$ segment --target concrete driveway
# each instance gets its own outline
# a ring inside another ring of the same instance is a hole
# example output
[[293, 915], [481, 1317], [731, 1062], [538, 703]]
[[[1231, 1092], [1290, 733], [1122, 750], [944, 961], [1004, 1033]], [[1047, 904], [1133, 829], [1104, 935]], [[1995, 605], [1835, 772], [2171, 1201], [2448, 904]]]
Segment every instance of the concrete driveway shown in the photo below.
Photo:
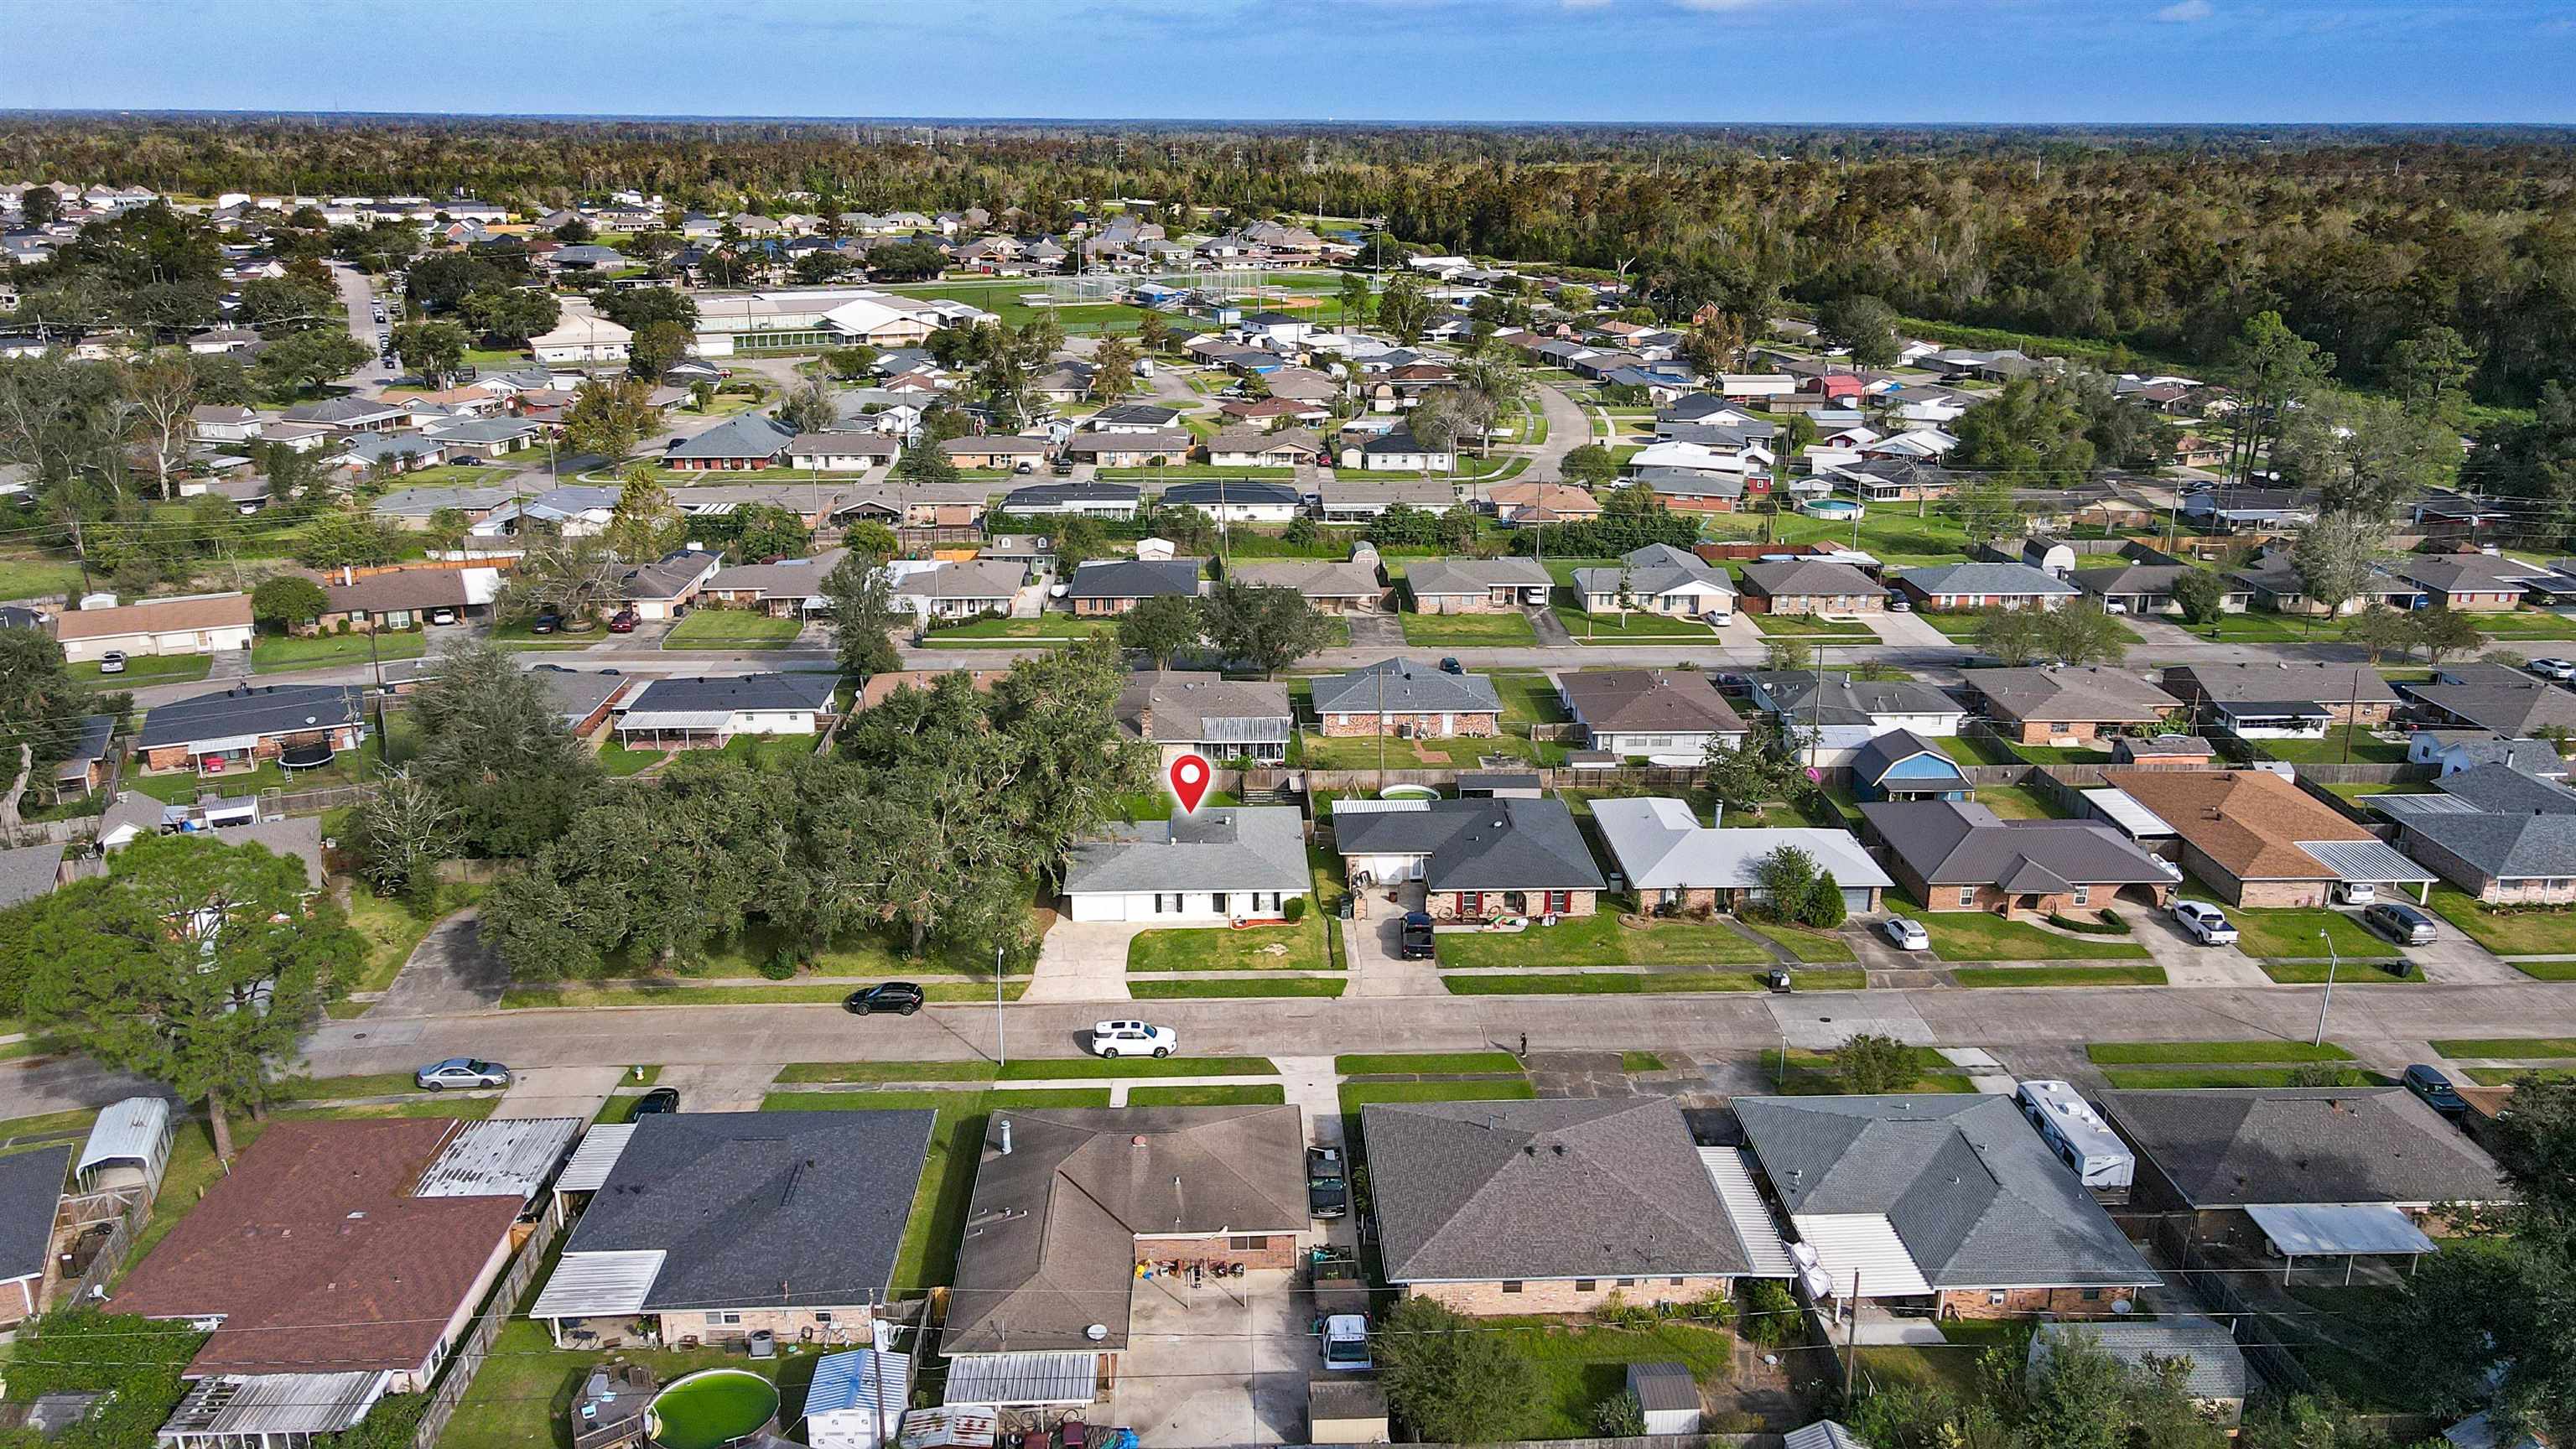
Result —
[[1193, 1288], [1186, 1274], [1137, 1281], [1131, 1299], [1128, 1349], [1122, 1357], [1120, 1382], [1109, 1399], [1110, 1423], [1131, 1427], [1144, 1443], [1216, 1446], [1297, 1443], [1305, 1438], [1306, 1383], [1320, 1371], [1320, 1351], [1309, 1331], [1310, 1319], [1285, 1270], [1256, 1270], [1239, 1279], [1206, 1279]]
[[2152, 960], [2164, 968], [2170, 985], [2192, 987], [2260, 987], [2271, 983], [2257, 962], [2235, 946], [2203, 945], [2185, 933], [2168, 910], [2156, 910], [2124, 900], [2118, 904], [2122, 915], [2133, 923], [2132, 940], [2146, 948]]
[[1407, 911], [1422, 909], [1425, 887], [1417, 881], [1397, 887], [1398, 900], [1390, 901], [1385, 886], [1372, 886], [1357, 892], [1368, 915], [1341, 923], [1350, 977], [1348, 995], [1390, 997], [1441, 996], [1446, 994], [1434, 962], [1402, 960], [1398, 952], [1402, 917]]
[[600, 1113], [614, 1089], [626, 1075], [626, 1068], [592, 1066], [588, 1067], [533, 1067], [514, 1070], [512, 1084], [505, 1090], [492, 1115], [497, 1118], [516, 1119], [571, 1117], [588, 1121]]
[[1954, 641], [1917, 614], [1884, 612], [1855, 616], [1871, 628], [1882, 643], [1916, 648], [1964, 651], [1964, 646]]
[[494, 952], [479, 941], [478, 911], [469, 907], [437, 923], [416, 947], [381, 1000], [368, 1014], [370, 1018], [445, 1016], [498, 1009], [509, 971]]
[[1130, 942], [1148, 926], [1134, 923], [1076, 922], [1059, 919], [1044, 935], [1032, 979], [1021, 1000], [1031, 1002], [1122, 1001], [1132, 999], [1126, 985], [1126, 964]]

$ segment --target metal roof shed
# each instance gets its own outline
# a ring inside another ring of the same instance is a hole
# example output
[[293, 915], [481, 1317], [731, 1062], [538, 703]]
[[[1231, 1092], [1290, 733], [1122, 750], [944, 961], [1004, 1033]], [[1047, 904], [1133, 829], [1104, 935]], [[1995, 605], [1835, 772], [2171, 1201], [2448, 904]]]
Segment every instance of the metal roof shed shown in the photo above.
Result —
[[425, 1170], [414, 1197], [517, 1196], [524, 1202], [534, 1197], [563, 1158], [585, 1124], [579, 1118], [539, 1118], [531, 1119], [491, 1119], [467, 1123]]
[[392, 1375], [380, 1369], [337, 1373], [303, 1374], [219, 1375], [198, 1379], [157, 1433], [157, 1443], [167, 1449], [306, 1449], [317, 1437], [342, 1432], [360, 1423], [385, 1391]]
[[2440, 1249], [2401, 1209], [2385, 1203], [2342, 1203], [2334, 1204], [2264, 1204], [2247, 1206], [2246, 1211], [2284, 1259], [2283, 1281], [2286, 1285], [2300, 1257], [2343, 1257], [2346, 1261], [2346, 1284], [2350, 1282], [2354, 1259], [2363, 1256], [2405, 1256], [2414, 1260]]
[[622, 1155], [636, 1128], [632, 1122], [596, 1125], [590, 1128], [556, 1180], [555, 1191], [559, 1195], [575, 1192], [596, 1192], [603, 1186]]
[[157, 1186], [165, 1169], [174, 1134], [169, 1102], [161, 1098], [138, 1096], [119, 1100], [103, 1109], [85, 1140], [75, 1167], [75, 1180], [83, 1192], [150, 1191]]
[[913, 1355], [882, 1348], [863, 1348], [830, 1354], [819, 1360], [805, 1403], [806, 1441], [814, 1449], [875, 1449], [896, 1436], [910, 1399], [914, 1373]]
[[1078, 1351], [1040, 1351], [956, 1356], [950, 1359], [944, 1402], [950, 1405], [982, 1405], [1000, 1408], [1090, 1404], [1095, 1397], [1098, 1374], [1098, 1354]]
[[545, 1321], [560, 1347], [563, 1320], [629, 1315], [641, 1312], [667, 1257], [663, 1249], [566, 1253], [527, 1315], [532, 1319]]

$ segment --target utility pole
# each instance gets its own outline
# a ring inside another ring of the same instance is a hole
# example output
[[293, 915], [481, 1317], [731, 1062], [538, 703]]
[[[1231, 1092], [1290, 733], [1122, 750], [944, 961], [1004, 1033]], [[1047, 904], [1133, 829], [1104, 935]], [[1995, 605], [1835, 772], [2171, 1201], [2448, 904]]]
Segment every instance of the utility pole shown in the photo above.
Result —
[[2339, 955], [2328, 931], [2320, 929], [2319, 935], [2329, 948], [2329, 970], [2312, 1045], [2322, 1046], [2324, 1042], [2333, 988], [2339, 965]]
[[1004, 948], [997, 943], [995, 950], [996, 1022], [996, 1055], [997, 1065], [1007, 1065], [1007, 1051], [1005, 1034], [1004, 995]]
[[376, 701], [378, 752], [380, 765], [389, 765], [389, 751], [384, 700], [385, 692], [376, 629], [372, 621], [367, 631]]
[[1851, 1293], [1847, 1306], [1850, 1317], [1847, 1326], [1843, 1389], [1846, 1402], [1850, 1399], [1854, 1390], [1857, 1365], [1857, 1324], [1861, 1301], [1860, 1292], [1861, 1272], [1856, 1264], [1852, 1270]]

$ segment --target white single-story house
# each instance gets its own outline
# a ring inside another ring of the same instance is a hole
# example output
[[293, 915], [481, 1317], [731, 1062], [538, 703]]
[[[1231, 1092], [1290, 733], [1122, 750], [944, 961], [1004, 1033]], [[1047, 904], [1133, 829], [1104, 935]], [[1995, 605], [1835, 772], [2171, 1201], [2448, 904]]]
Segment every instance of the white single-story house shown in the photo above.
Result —
[[1074, 921], [1136, 921], [1186, 925], [1281, 917], [1287, 901], [1312, 894], [1301, 815], [1293, 806], [1221, 807], [1113, 827], [1106, 838], [1077, 845], [1067, 868], [1064, 890], [1067, 918]]

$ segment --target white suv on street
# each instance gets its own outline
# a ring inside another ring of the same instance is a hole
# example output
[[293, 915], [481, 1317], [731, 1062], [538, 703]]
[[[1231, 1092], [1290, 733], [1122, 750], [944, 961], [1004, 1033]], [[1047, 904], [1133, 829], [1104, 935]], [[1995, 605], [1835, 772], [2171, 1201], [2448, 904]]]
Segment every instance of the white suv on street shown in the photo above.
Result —
[[1088, 1041], [1088, 1050], [1099, 1057], [1112, 1059], [1129, 1055], [1148, 1055], [1158, 1058], [1169, 1057], [1178, 1045], [1176, 1030], [1134, 1020], [1095, 1022]]

